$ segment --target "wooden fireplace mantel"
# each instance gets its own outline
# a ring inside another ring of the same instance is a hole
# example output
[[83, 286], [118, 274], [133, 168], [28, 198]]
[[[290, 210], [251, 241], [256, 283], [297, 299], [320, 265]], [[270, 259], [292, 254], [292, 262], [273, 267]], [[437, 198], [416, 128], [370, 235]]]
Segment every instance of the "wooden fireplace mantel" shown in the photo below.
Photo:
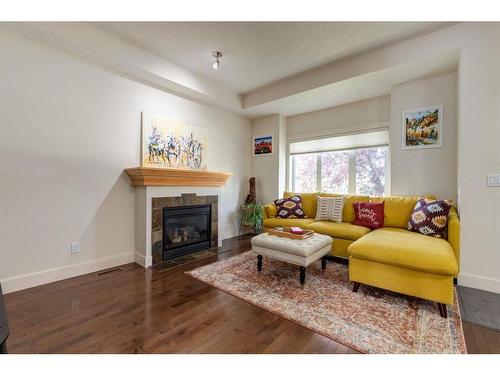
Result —
[[192, 170], [168, 168], [135, 167], [126, 169], [125, 170], [131, 180], [132, 186], [203, 186], [218, 187], [223, 186], [234, 173], [215, 172], [203, 170]]

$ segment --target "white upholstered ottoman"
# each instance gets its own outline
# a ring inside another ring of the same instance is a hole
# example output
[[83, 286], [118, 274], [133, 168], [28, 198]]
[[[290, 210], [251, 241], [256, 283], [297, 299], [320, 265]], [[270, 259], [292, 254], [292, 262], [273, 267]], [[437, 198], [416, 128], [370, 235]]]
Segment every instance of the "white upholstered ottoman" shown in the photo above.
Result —
[[251, 241], [253, 253], [257, 254], [257, 268], [259, 272], [262, 270], [262, 256], [265, 256], [300, 266], [300, 282], [303, 286], [305, 282], [305, 273], [306, 267], [321, 258], [322, 260], [322, 269], [326, 268], [326, 255], [330, 253], [332, 242], [332, 237], [316, 233], [307, 239], [302, 240], [298, 240], [270, 235], [267, 233], [263, 233], [252, 238]]

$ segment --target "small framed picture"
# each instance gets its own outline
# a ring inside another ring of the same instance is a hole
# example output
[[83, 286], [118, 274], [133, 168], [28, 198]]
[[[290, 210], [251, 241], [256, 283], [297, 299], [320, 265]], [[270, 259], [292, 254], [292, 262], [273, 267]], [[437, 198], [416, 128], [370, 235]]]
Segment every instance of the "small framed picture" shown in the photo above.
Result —
[[407, 111], [404, 111], [402, 117], [402, 149], [410, 149], [431, 148], [442, 147], [443, 133], [442, 123], [443, 119], [442, 107], [442, 105]]
[[272, 155], [273, 153], [273, 135], [264, 135], [260, 136], [254, 136], [253, 139], [253, 155], [255, 156]]

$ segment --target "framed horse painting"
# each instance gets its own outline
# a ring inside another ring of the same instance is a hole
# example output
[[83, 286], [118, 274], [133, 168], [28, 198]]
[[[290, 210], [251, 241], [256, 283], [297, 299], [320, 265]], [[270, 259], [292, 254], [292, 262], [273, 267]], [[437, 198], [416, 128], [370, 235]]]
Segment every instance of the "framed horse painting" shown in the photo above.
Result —
[[192, 169], [206, 169], [206, 151], [207, 153], [206, 131], [203, 127], [192, 125], [179, 121], [144, 112], [142, 112], [142, 119], [141, 167], [169, 168]]

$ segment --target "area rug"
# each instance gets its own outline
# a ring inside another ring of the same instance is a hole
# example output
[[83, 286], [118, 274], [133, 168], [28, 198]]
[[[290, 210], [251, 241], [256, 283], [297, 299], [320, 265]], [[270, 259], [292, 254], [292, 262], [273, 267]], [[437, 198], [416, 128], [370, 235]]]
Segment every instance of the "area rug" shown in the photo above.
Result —
[[328, 262], [326, 271], [321, 271], [320, 262], [307, 268], [306, 282], [305, 286], [300, 286], [298, 267], [268, 258], [264, 258], [262, 273], [256, 271], [256, 255], [246, 252], [193, 270], [186, 273], [195, 278], [241, 299], [312, 330], [342, 344], [364, 353], [397, 353], [401, 354], [416, 353], [466, 353], [466, 349], [457, 298], [454, 305], [448, 307], [448, 319], [441, 318], [438, 311], [437, 304], [362, 285], [356, 293], [352, 292], [352, 285], [348, 279], [348, 270], [346, 265]]

